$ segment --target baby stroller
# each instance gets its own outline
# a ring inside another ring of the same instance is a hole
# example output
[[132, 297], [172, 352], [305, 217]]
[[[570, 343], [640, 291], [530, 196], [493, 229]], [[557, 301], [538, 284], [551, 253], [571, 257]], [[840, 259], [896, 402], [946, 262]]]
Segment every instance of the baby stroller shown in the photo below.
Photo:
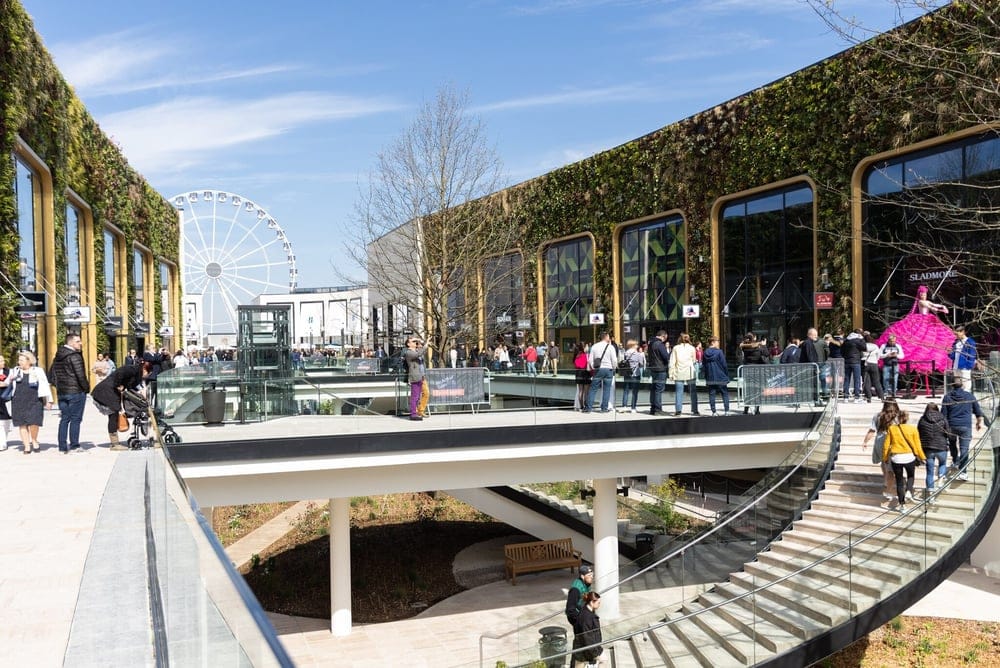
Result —
[[[145, 438], [148, 434], [150, 422], [149, 413], [149, 405], [145, 398], [139, 394], [130, 390], [125, 390], [122, 394], [122, 410], [127, 417], [132, 419], [132, 432], [127, 441], [127, 446], [131, 449], [139, 449], [143, 446]], [[144, 443], [148, 445], [148, 439]]]
[[[130, 390], [125, 390], [122, 395], [122, 409], [126, 416], [132, 419], [132, 432], [127, 441], [127, 446], [131, 449], [138, 449], [152, 445], [147, 437], [149, 432], [151, 421], [149, 413], [149, 404], [143, 396]], [[179, 443], [181, 439], [171, 426], [162, 421], [158, 421], [157, 425], [163, 442], [168, 444]]]

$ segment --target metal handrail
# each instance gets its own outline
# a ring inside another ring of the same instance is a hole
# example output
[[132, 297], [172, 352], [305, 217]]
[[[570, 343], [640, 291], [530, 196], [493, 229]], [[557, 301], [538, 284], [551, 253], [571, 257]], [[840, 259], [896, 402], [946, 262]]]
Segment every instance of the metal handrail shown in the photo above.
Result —
[[[872, 540], [886, 532], [899, 527], [900, 523], [919, 511], [926, 515], [930, 506], [926, 501], [919, 506], [911, 508], [904, 513], [895, 516], [888, 522], [858, 536], [856, 530], [851, 530], [839, 535], [848, 537], [846, 545], [784, 576], [744, 593], [705, 607], [698, 611], [687, 613], [602, 640], [602, 642], [576, 648], [560, 653], [548, 654], [545, 659], [556, 659], [572, 655], [575, 652], [621, 641], [669, 626], [734, 602], [757, 596], [761, 592], [776, 587], [801, 574], [812, 570], [839, 556], [850, 553], [859, 545]], [[1000, 432], [1000, 426], [995, 418], [1000, 416], [1000, 402], [992, 378], [985, 377], [993, 404], [990, 414], [995, 417], [986, 430], [978, 439], [974, 448], [970, 448], [967, 467], [971, 465], [984, 450], [993, 449], [993, 440]], [[931, 499], [936, 501], [938, 496], [956, 482], [957, 476], [947, 480], [933, 491]], [[992, 483], [989, 498], [998, 496], [997, 484], [997, 470], [994, 464]], [[483, 635], [480, 639], [480, 666], [483, 666], [482, 645]], [[523, 630], [535, 624], [521, 625], [517, 630]], [[700, 597], [700, 593], [693, 598], [683, 601], [680, 605]], [[890, 511], [886, 511], [877, 516], [882, 518]], [[984, 504], [979, 513], [990, 505]], [[975, 528], [970, 525], [965, 533]], [[850, 614], [852, 619], [858, 615]], [[834, 539], [826, 543], [832, 543]]]
[[[687, 613], [600, 641], [602, 642], [575, 648], [566, 652], [549, 654], [545, 659], [556, 659], [569, 656], [576, 652], [622, 641], [667, 627], [728, 605], [733, 602], [757, 596], [761, 592], [778, 586], [801, 574], [812, 570], [839, 556], [851, 553], [857, 546], [874, 539], [884, 532], [894, 528], [919, 509], [923, 514], [927, 514], [929, 506], [926, 501], [918, 507], [911, 508], [904, 513], [895, 515], [893, 519], [869, 532], [862, 534], [860, 538], [855, 538], [853, 530], [840, 535], [847, 537], [847, 545], [788, 574], [744, 593], [705, 607], [697, 611]], [[969, 452], [969, 462], [974, 461], [977, 455], [989, 444], [988, 449], [992, 449], [993, 431], [999, 428], [994, 421], [976, 443], [976, 447]], [[951, 478], [933, 491], [931, 499], [936, 500], [941, 493], [955, 483], [957, 478]], [[511, 666], [511, 668], [525, 668], [528, 664]], [[996, 484], [990, 495], [996, 495]], [[994, 482], [998, 472], [994, 470]], [[892, 511], [886, 510], [880, 517]], [[482, 666], [482, 655], [479, 664]]]
[[[752, 509], [758, 501], [772, 491], [780, 488], [808, 459], [822, 441], [822, 437], [810, 440], [808, 433], [803, 439], [802, 444], [785, 461], [795, 458], [799, 460], [779, 480], [768, 486], [767, 493], [752, 497], [743, 506], [727, 516], [725, 520], [706, 531], [694, 541], [687, 543], [630, 575], [602, 590], [598, 593], [606, 592], [634, 579], [665, 562], [681, 554], [692, 546], [703, 541], [727, 527]], [[498, 634], [480, 634], [479, 641], [480, 667], [484, 666], [483, 646], [484, 640], [501, 640], [509, 636], [540, 624], [563, 613], [557, 610], [534, 621], [519, 625], [514, 629]], [[828, 421], [827, 429], [833, 428], [837, 411], [836, 401], [831, 401], [821, 415], [818, 425]], [[803, 447], [808, 450], [797, 457]], [[783, 464], [778, 465], [775, 469], [781, 469]], [[755, 489], [751, 488], [748, 495]], [[810, 435], [815, 430], [810, 429]], [[643, 558], [649, 558], [648, 554]]]

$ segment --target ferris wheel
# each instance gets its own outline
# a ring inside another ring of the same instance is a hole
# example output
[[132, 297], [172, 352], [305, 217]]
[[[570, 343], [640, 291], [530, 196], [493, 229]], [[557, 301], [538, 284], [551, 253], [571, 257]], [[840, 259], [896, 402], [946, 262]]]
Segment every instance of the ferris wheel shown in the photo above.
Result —
[[183, 287], [185, 295], [193, 296], [200, 295], [200, 335], [217, 334], [234, 334], [237, 330], [237, 305], [248, 304], [259, 295], [292, 291], [296, 287], [297, 275], [294, 252], [284, 231], [266, 210], [241, 195], [215, 190], [198, 190], [173, 196], [169, 199], [181, 213], [181, 255], [183, 266]]

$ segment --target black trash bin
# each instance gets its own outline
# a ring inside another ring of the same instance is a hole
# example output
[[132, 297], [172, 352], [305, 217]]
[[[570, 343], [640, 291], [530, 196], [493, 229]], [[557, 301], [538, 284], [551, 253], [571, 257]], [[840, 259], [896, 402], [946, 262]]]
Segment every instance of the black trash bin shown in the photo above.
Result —
[[567, 633], [565, 628], [558, 626], [548, 626], [540, 629], [539, 632], [542, 636], [539, 643], [540, 658], [544, 661], [546, 668], [563, 668], [566, 664], [566, 656], [557, 656], [554, 658], [549, 658], [550, 656], [561, 654], [567, 651]]
[[204, 383], [201, 394], [202, 398], [203, 411], [206, 424], [221, 424], [224, 422], [225, 410], [226, 388], [217, 388], [215, 382]]
[[640, 533], [636, 535], [635, 543], [638, 555], [636, 561], [643, 566], [649, 565], [652, 561], [652, 554], [654, 550], [654, 535], [650, 533]]

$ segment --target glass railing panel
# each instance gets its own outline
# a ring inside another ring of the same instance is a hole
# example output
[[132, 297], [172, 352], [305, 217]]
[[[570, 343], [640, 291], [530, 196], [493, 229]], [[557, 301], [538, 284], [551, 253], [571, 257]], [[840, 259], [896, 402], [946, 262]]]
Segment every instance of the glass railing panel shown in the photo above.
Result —
[[156, 572], [163, 631], [170, 665], [293, 666], [288, 657], [266, 615], [240, 575], [235, 570], [162, 449], [149, 450], [150, 514]]

